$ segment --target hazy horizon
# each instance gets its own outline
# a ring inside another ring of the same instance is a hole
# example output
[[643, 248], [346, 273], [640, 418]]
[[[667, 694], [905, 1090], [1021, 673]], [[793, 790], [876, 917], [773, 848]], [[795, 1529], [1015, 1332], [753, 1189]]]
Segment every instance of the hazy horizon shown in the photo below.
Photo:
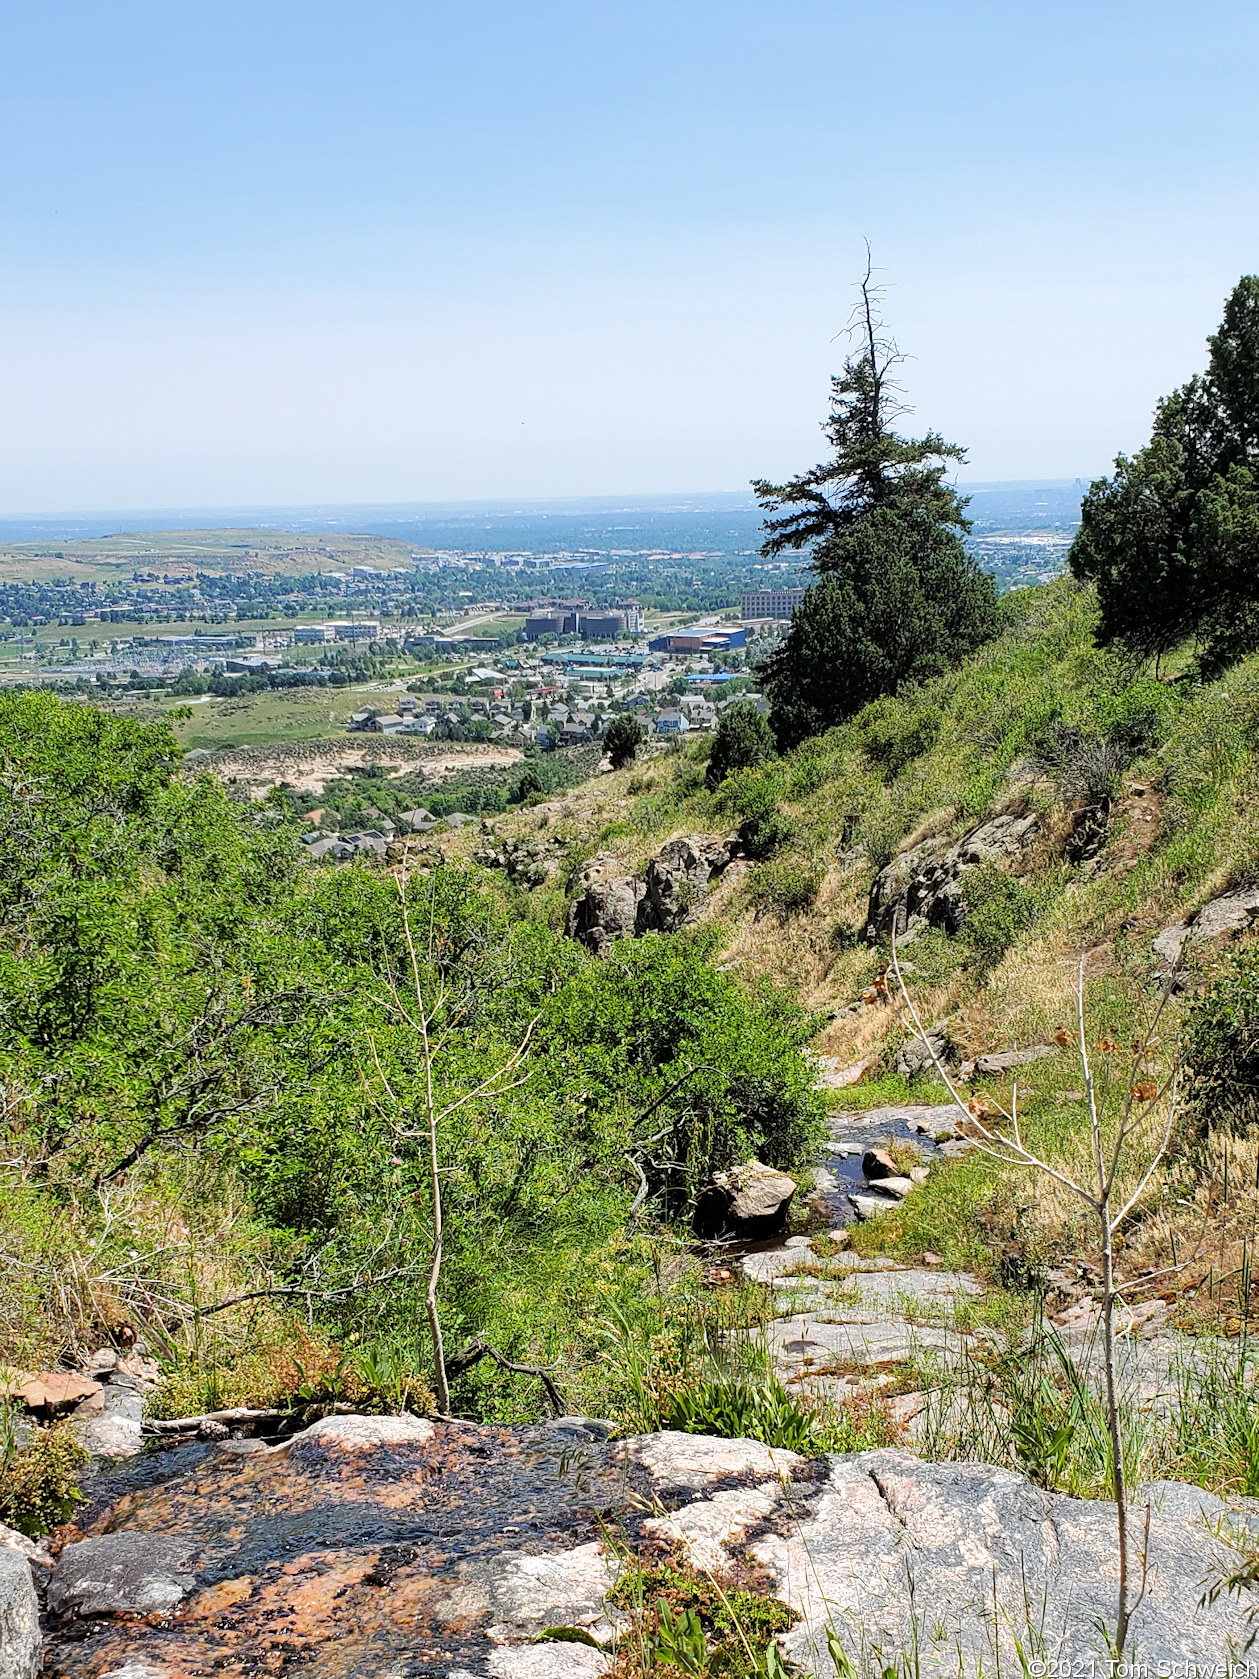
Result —
[[[447, 537], [428, 546], [495, 546], [494, 541], [460, 543], [453, 538], [462, 521], [488, 521], [481, 535], [501, 535], [503, 547], [527, 546], [519, 522], [557, 520], [556, 539], [564, 522], [619, 514], [699, 519], [727, 514], [739, 521], [741, 534], [751, 540], [765, 515], [750, 491], [695, 491], [688, 493], [651, 492], [613, 496], [456, 499], [448, 501], [126, 509], [81, 510], [0, 517], [0, 541], [13, 545], [81, 541], [120, 535], [208, 529], [318, 531], [399, 536], [418, 542], [426, 524]], [[959, 481], [958, 488], [971, 499], [969, 514], [993, 528], [1027, 528], [1038, 521], [1036, 495], [1049, 494], [1046, 505], [1057, 523], [1069, 518], [1088, 482], [1078, 477], [979, 482]]]

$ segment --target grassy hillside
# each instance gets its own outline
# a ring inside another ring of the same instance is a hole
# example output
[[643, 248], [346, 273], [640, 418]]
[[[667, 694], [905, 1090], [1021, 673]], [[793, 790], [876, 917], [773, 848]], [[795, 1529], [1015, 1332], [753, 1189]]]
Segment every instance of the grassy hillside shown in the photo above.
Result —
[[[1259, 659], [1243, 662], [1218, 681], [1203, 684], [1166, 667], [1159, 681], [1092, 644], [1096, 608], [1088, 591], [1066, 580], [1008, 597], [1004, 633], [959, 670], [912, 693], [874, 703], [846, 725], [708, 792], [702, 774], [709, 743], [702, 739], [599, 779], [555, 811], [504, 819], [499, 833], [558, 826], [574, 848], [568, 890], [577, 889], [581, 861], [595, 857], [605, 877], [639, 870], [671, 835], [721, 834], [772, 813], [779, 835], [769, 857], [732, 866], [699, 909], [723, 965], [750, 980], [765, 975], [798, 997], [820, 1020], [813, 1047], [845, 1065], [870, 1062], [862, 1082], [829, 1098], [850, 1106], [948, 1099], [932, 1073], [907, 1082], [892, 1071], [896, 1050], [912, 1034], [888, 973], [888, 940], [867, 943], [863, 931], [872, 879], [895, 856], [930, 840], [944, 844], [999, 813], [1040, 816], [1040, 837], [1009, 871], [987, 868], [964, 878], [971, 914], [957, 937], [929, 929], [906, 950], [906, 978], [923, 1021], [944, 1021], [957, 1060], [1074, 1032], [1076, 967], [1084, 954], [1090, 1042], [1128, 1045], [1160, 992], [1150, 938], [1259, 867]], [[1070, 1252], [1086, 1256], [1094, 1239], [1063, 1192], [972, 1157], [935, 1176], [903, 1209], [858, 1233], [859, 1243], [914, 1254], [926, 1249], [1014, 1276], [1013, 1247], [1038, 1271]], [[1240, 1243], [1257, 1211], [1255, 1141], [1233, 1117], [1200, 1112], [1182, 1122], [1124, 1257], [1130, 1275], [1176, 1266], [1176, 1291], [1195, 1298], [1204, 1275], [1240, 1264]], [[1019, 1094], [1028, 1134], [1056, 1160], [1078, 1162], [1085, 1138], [1079, 1061], [1067, 1050], [1025, 1069]], [[1190, 988], [1172, 997], [1160, 1028], [1162, 1065], [1183, 1054], [1182, 1021], [1203, 986], [1217, 971], [1228, 994], [1232, 941], [1194, 948]], [[1103, 789], [1111, 800], [1103, 846], [1085, 861], [1071, 862], [1071, 835]], [[533, 895], [532, 911], [558, 924], [565, 906], [556, 886]], [[977, 1078], [969, 1090], [1008, 1103], [1011, 1079]], [[1118, 1051], [1108, 1054], [1113, 1081], [1123, 1076]]]

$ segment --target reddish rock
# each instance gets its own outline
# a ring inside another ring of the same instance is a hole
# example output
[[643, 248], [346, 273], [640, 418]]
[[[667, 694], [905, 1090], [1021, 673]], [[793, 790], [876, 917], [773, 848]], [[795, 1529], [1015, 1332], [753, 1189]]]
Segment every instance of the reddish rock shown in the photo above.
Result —
[[4, 1397], [20, 1399], [29, 1409], [58, 1414], [70, 1411], [82, 1401], [102, 1393], [101, 1384], [80, 1374], [64, 1372], [40, 1372], [35, 1374], [22, 1376], [17, 1381], [6, 1384], [0, 1390]]

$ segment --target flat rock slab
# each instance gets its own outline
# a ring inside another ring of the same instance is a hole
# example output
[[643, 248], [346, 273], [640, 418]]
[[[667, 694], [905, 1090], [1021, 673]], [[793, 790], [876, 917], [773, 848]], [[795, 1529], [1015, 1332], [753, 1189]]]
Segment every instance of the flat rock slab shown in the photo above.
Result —
[[216, 1679], [402, 1679], [464, 1671], [492, 1679], [595, 1679], [607, 1658], [585, 1644], [532, 1644], [547, 1626], [577, 1626], [605, 1645], [612, 1637], [617, 1614], [605, 1600], [619, 1568], [608, 1530], [635, 1546], [649, 1539], [645, 1524], [722, 1495], [693, 1536], [696, 1544], [717, 1545], [758, 1531], [768, 1486], [776, 1499], [786, 1478], [810, 1474], [800, 1457], [755, 1442], [663, 1433], [616, 1443], [596, 1418], [516, 1429], [447, 1425], [422, 1419], [348, 1416], [324, 1420], [277, 1448], [257, 1442], [192, 1443], [145, 1456], [97, 1481], [82, 1523], [85, 1540], [66, 1546], [53, 1580], [44, 1679], [185, 1679], [212, 1672]]
[[122, 1531], [72, 1544], [62, 1552], [48, 1587], [47, 1599], [50, 1612], [60, 1618], [124, 1614], [140, 1616], [168, 1613], [182, 1599], [193, 1583], [188, 1564], [197, 1547], [192, 1539], [155, 1533]]
[[835, 1322], [804, 1314], [800, 1318], [775, 1319], [765, 1334], [777, 1373], [790, 1384], [805, 1380], [814, 1387], [826, 1376], [906, 1364], [927, 1354], [955, 1356], [959, 1348], [956, 1334], [934, 1325], [912, 1326], [903, 1320], [883, 1318]]
[[[426, 1425], [391, 1431], [378, 1419], [339, 1419], [285, 1449], [230, 1453], [209, 1445], [185, 1445], [114, 1476], [111, 1502], [94, 1501], [89, 1524], [99, 1531], [64, 1554], [107, 1559], [104, 1541], [184, 1542], [189, 1588], [166, 1612], [52, 1623], [43, 1679], [245, 1679], [261, 1674], [298, 1679], [601, 1679], [610, 1655], [585, 1643], [533, 1642], [545, 1625], [577, 1625], [605, 1644], [617, 1619], [606, 1598], [619, 1563], [605, 1533], [631, 1548], [676, 1544], [714, 1571], [745, 1560], [805, 1618], [783, 1641], [803, 1673], [835, 1679], [824, 1631], [834, 1626], [856, 1662], [879, 1670], [911, 1652], [924, 1679], [979, 1672], [1019, 1671], [1014, 1640], [1051, 1659], [1103, 1655], [1098, 1619], [1113, 1627], [1115, 1508], [1044, 1493], [1016, 1474], [975, 1464], [927, 1464], [899, 1451], [868, 1452], [809, 1463], [756, 1442], [665, 1433], [580, 1446], [564, 1431]], [[1203, 1607], [1203, 1586], [1237, 1559], [1212, 1529], [1259, 1520], [1192, 1488], [1164, 1483], [1140, 1495], [1150, 1501], [1149, 1584], [1134, 1624], [1132, 1655], [1147, 1660], [1219, 1659], [1250, 1632], [1249, 1605], [1226, 1594]], [[36, 1679], [29, 1662], [1, 1679]]]
[[877, 1107], [873, 1109], [831, 1114], [828, 1123], [833, 1137], [841, 1141], [855, 1135], [881, 1130], [890, 1131], [900, 1124], [911, 1130], [919, 1130], [924, 1135], [934, 1135], [936, 1131], [949, 1129], [962, 1117], [956, 1105], [950, 1103], [940, 1105], [922, 1104]]
[[923, 1362], [956, 1363], [965, 1351], [965, 1339], [952, 1324], [957, 1306], [982, 1294], [982, 1287], [971, 1275], [934, 1268], [903, 1267], [888, 1259], [864, 1259], [842, 1254], [829, 1264], [826, 1278], [772, 1276], [773, 1286], [784, 1291], [797, 1310], [777, 1316], [766, 1329], [766, 1342], [776, 1373], [789, 1387], [810, 1395], [841, 1402], [897, 1366]]
[[[751, 1546], [751, 1554], [771, 1573], [779, 1594], [803, 1612], [805, 1621], [783, 1639], [788, 1654], [807, 1672], [834, 1675], [824, 1633], [832, 1626], [860, 1669], [863, 1656], [875, 1672], [913, 1651], [916, 1671], [928, 1677], [999, 1670], [1020, 1671], [1014, 1641], [1039, 1656], [1097, 1661], [1082, 1671], [1106, 1673], [1104, 1628], [1114, 1629], [1117, 1576], [1114, 1505], [1048, 1494], [1012, 1472], [976, 1464], [923, 1463], [903, 1452], [878, 1451], [833, 1458], [829, 1483], [796, 1527], [768, 1535]], [[1248, 1607], [1223, 1593], [1212, 1606], [1201, 1605], [1205, 1583], [1236, 1567], [1237, 1553], [1213, 1536], [1208, 1524], [1253, 1522], [1211, 1495], [1178, 1483], [1160, 1483], [1141, 1492], [1151, 1507], [1147, 1590], [1133, 1621], [1127, 1658], [1149, 1662], [1225, 1661], [1233, 1641], [1249, 1636]]]

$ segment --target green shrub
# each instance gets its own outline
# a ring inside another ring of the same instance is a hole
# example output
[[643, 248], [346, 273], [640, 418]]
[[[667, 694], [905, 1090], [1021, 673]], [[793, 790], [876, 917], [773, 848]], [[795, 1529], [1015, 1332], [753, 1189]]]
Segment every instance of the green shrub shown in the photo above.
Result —
[[856, 721], [858, 735], [867, 760], [879, 770], [887, 782], [895, 780], [911, 762], [930, 750], [939, 737], [943, 720], [942, 713], [937, 709], [910, 710], [901, 703], [885, 699], [873, 703], [862, 712]]
[[0, 1461], [0, 1520], [32, 1538], [69, 1519], [75, 1508], [87, 1497], [80, 1489], [76, 1472], [89, 1461], [89, 1456], [66, 1424], [36, 1429], [23, 1449], [10, 1449]]
[[959, 935], [961, 941], [972, 950], [983, 965], [993, 966], [1036, 920], [1042, 908], [1041, 895], [994, 865], [985, 865], [963, 874], [960, 884], [960, 892], [967, 914]]
[[734, 773], [723, 783], [719, 804], [737, 818], [740, 843], [746, 854], [756, 860], [762, 860], [789, 842], [794, 835], [794, 826], [780, 809], [784, 791], [781, 766], [755, 766]]
[[712, 744], [706, 774], [708, 788], [715, 790], [734, 771], [754, 766], [774, 757], [774, 743], [768, 722], [754, 703], [748, 700], [738, 700], [721, 715]]
[[603, 744], [614, 770], [619, 770], [634, 760], [645, 735], [637, 717], [628, 713], [617, 715], [608, 726], [603, 738]]
[[751, 876], [748, 885], [749, 901], [761, 910], [771, 910], [784, 918], [808, 912], [817, 901], [824, 876], [822, 865], [814, 860], [795, 857], [786, 857], [764, 865]]
[[1249, 949], [1232, 954], [1221, 973], [1189, 1009], [1183, 1029], [1183, 1059], [1191, 1073], [1185, 1109], [1202, 1132], [1210, 1125], [1238, 1133], [1259, 1120], [1259, 950]]
[[531, 765], [524, 769], [508, 796], [509, 803], [531, 804], [543, 799], [545, 791], [541, 777], [535, 767]]
[[778, 810], [770, 810], [743, 820], [738, 830], [739, 841], [744, 853], [754, 860], [763, 861], [787, 844], [795, 837], [795, 826]]
[[786, 1679], [787, 1670], [774, 1642], [776, 1635], [789, 1629], [799, 1618], [797, 1612], [778, 1599], [732, 1585], [724, 1586], [678, 1557], [654, 1566], [638, 1563], [625, 1569], [609, 1597], [611, 1604], [631, 1614], [632, 1628], [625, 1638], [635, 1658], [635, 1670], [650, 1673], [656, 1669], [717, 1679]]

